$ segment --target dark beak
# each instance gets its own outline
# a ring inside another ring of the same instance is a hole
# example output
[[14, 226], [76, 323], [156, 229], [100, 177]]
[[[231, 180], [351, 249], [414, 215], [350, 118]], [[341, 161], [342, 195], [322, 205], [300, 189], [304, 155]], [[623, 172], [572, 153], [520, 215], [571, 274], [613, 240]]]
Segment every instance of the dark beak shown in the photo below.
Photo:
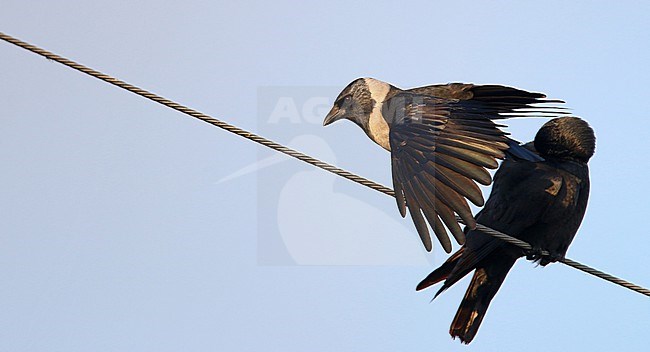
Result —
[[338, 108], [340, 107], [334, 106], [330, 111], [325, 118], [323, 122], [323, 126], [326, 126], [342, 118], [344, 115], [345, 110]]

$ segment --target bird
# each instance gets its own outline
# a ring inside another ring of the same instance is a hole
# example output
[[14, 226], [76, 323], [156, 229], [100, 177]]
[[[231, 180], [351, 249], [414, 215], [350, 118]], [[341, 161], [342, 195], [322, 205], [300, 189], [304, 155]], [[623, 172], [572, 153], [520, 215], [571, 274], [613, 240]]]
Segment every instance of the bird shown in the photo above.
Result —
[[[475, 272], [450, 328], [452, 338], [458, 337], [462, 343], [469, 344], [475, 336], [490, 304], [516, 259], [525, 256], [543, 266], [556, 261], [563, 259], [585, 215], [590, 189], [588, 162], [595, 152], [595, 135], [588, 123], [578, 117], [566, 116], [548, 121], [538, 131], [533, 142], [528, 143], [524, 146], [545, 160], [533, 162], [508, 154], [494, 176], [494, 184], [485, 206], [477, 215], [476, 220], [483, 225], [530, 243], [533, 249], [526, 251], [488, 235], [477, 229], [466, 229], [466, 243], [445, 262], [417, 285], [417, 291], [422, 290], [444, 280], [443, 284], [433, 299], [471, 272]], [[542, 256], [542, 249], [550, 253]]]
[[432, 250], [432, 242], [427, 224], [430, 225], [444, 250], [451, 254], [452, 244], [445, 225], [460, 245], [465, 244], [465, 235], [456, 217], [456, 213], [467, 227], [475, 229], [476, 223], [467, 200], [480, 207], [485, 203], [478, 184], [491, 185], [492, 179], [487, 169], [497, 169], [497, 159], [503, 159], [506, 152], [531, 161], [540, 161], [540, 157], [509, 137], [494, 120], [528, 116], [558, 117], [567, 114], [561, 100], [546, 99], [546, 95], [500, 85], [477, 85], [469, 83], [453, 83], [433, 85], [404, 90], [374, 78], [359, 78], [348, 84], [338, 96], [323, 122], [324, 127], [341, 119], [350, 120], [360, 127], [372, 141], [391, 153], [392, 182], [400, 215], [405, 218], [407, 208], [420, 238], [427, 252]]

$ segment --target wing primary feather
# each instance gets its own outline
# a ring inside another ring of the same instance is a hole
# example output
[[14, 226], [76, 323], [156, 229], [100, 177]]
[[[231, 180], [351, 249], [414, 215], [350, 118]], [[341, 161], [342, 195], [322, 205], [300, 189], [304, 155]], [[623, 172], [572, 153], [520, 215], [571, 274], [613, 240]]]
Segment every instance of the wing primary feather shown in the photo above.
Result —
[[454, 215], [453, 210], [444, 202], [439, 199], [435, 193], [435, 191], [425, 186], [421, 181], [421, 176], [415, 181], [417, 186], [423, 191], [429, 203], [436, 211], [439, 216], [455, 238], [457, 242], [461, 245], [465, 243], [465, 235]]
[[497, 129], [492, 127], [488, 128], [485, 128], [467, 123], [460, 124], [455, 122], [453, 123], [450, 122], [447, 126], [447, 130], [453, 130], [457, 131], [462, 134], [468, 132], [472, 132], [480, 134], [486, 136], [502, 136], [506, 135], [506, 133]]
[[438, 213], [440, 217], [444, 223], [450, 230], [452, 234], [460, 245], [464, 244], [466, 239], [464, 232], [459, 225], [454, 215], [452, 210], [446, 206], [443, 202], [438, 200], [436, 196], [435, 201], [439, 203], [437, 206], [438, 208]]
[[434, 162], [430, 162], [425, 165], [426, 172], [434, 177], [438, 180], [448, 186], [455, 191], [466, 198], [479, 207], [484, 205], [484, 200], [480, 188], [471, 180], [467, 177]]
[[395, 197], [400, 214], [404, 218], [406, 215], [406, 207], [405, 200], [401, 183], [399, 179], [395, 158], [392, 158], [392, 175], [393, 185]]
[[450, 253], [452, 248], [449, 237], [437, 214], [436, 209], [430, 199], [426, 196], [422, 187], [418, 187], [417, 178], [414, 178], [408, 185], [409, 192], [415, 197], [428, 222], [432, 227], [436, 236], [444, 249], [448, 253]]
[[494, 95], [490, 96], [486, 95], [479, 98], [475, 100], [488, 103], [495, 101], [495, 105], [502, 103], [518, 103], [524, 105], [535, 103], [564, 103], [564, 101], [555, 99], [543, 99], [520, 96]]
[[455, 134], [443, 131], [438, 134], [440, 140], [441, 139], [454, 140], [465, 141], [475, 143], [492, 147], [496, 149], [503, 150], [507, 149], [508, 147], [506, 140], [488, 141], [482, 138], [478, 138], [469, 136]]
[[[427, 225], [420, 210], [421, 208], [409, 185], [409, 181], [410, 177], [401, 177], [403, 180], [402, 186], [406, 202], [406, 205], [419, 235], [427, 251], [431, 251], [432, 245]], [[417, 174], [410, 166], [408, 162], [403, 162], [403, 170], [405, 169], [409, 175], [413, 175], [414, 178]]]
[[420, 180], [425, 186], [426, 189], [435, 190], [435, 196], [448, 206], [463, 219], [466, 224], [471, 227], [475, 227], [475, 221], [466, 200], [445, 184], [437, 181], [433, 175], [419, 174]]
[[465, 141], [459, 139], [441, 138], [437, 138], [436, 143], [443, 144], [461, 148], [470, 150], [502, 159], [506, 156], [502, 150], [489, 145], [484, 144], [475, 142]]
[[440, 154], [436, 156], [435, 162], [457, 172], [462, 175], [465, 175], [478, 182], [483, 185], [490, 185], [492, 181], [491, 176], [487, 170], [481, 167], [463, 160], [454, 157], [449, 155]]
[[464, 136], [469, 137], [488, 142], [496, 143], [505, 141], [505, 136], [509, 134], [504, 132], [502, 135], [487, 135], [470, 131], [463, 130], [459, 129], [452, 129], [447, 130], [452, 131], [451, 134], [454, 135]]
[[503, 134], [503, 132], [498, 130], [497, 128], [507, 127], [508, 125], [498, 124], [493, 121], [486, 118], [467, 118], [463, 115], [459, 115], [450, 120], [449, 124], [458, 125], [462, 125], [478, 127], [489, 129], [494, 132], [498, 134]]
[[415, 198], [409, 191], [410, 191], [407, 187], [405, 190], [406, 203], [407, 202], [409, 212], [414, 223], [417, 231], [424, 246], [426, 250], [430, 252], [432, 249], [432, 244], [427, 225], [424, 219], [420, 210], [420, 207]]
[[452, 249], [451, 242], [443, 224], [438, 216], [435, 216], [433, 220], [434, 220], [433, 226], [435, 234], [442, 246], [446, 253], [451, 253]]
[[442, 154], [446, 154], [454, 157], [471, 163], [476, 165], [494, 169], [498, 167], [498, 163], [494, 157], [470, 150], [455, 147], [447, 145], [439, 144], [437, 147], [437, 151]]

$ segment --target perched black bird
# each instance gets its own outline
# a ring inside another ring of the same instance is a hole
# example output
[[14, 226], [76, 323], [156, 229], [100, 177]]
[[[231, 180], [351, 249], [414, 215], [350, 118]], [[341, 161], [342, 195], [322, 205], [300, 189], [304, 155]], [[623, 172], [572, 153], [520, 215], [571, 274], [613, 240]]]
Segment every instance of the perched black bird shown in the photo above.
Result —
[[456, 83], [401, 90], [387, 83], [370, 78], [360, 78], [349, 84], [338, 96], [333, 107], [324, 120], [324, 126], [341, 119], [348, 119], [359, 125], [372, 140], [391, 153], [393, 184], [398, 207], [402, 217], [406, 215], [407, 206], [423, 244], [428, 251], [433, 247], [426, 222], [430, 224], [446, 252], [451, 252], [451, 243], [443, 224], [450, 230], [459, 244], [465, 243], [465, 236], [454, 215], [459, 215], [467, 226], [474, 229], [476, 224], [466, 199], [481, 207], [485, 202], [477, 183], [488, 186], [492, 180], [486, 168], [497, 169], [497, 159], [503, 159], [505, 151], [531, 161], [542, 160], [535, 154], [530, 152], [508, 137], [493, 120], [532, 115], [554, 117], [564, 113], [560, 108], [553, 106], [539, 106], [538, 103], [562, 103], [562, 101], [545, 99], [545, 95], [497, 85], [479, 85]]
[[[525, 146], [542, 156], [544, 161], [532, 162], [508, 155], [495, 175], [493, 188], [485, 206], [476, 216], [479, 223], [530, 243], [536, 249], [526, 253], [519, 248], [494, 238], [475, 229], [467, 231], [467, 240], [464, 246], [417, 286], [418, 291], [441, 281], [446, 280], [436, 296], [475, 269], [474, 275], [450, 328], [450, 334], [465, 343], [471, 342], [475, 335], [492, 299], [517, 259], [524, 255], [536, 260], [543, 266], [563, 258], [579, 227], [585, 213], [589, 194], [589, 179], [587, 162], [595, 151], [595, 137], [593, 131], [586, 122], [576, 117], [563, 117], [548, 121], [538, 132], [534, 141]], [[541, 248], [552, 254], [546, 257], [540, 256]]]

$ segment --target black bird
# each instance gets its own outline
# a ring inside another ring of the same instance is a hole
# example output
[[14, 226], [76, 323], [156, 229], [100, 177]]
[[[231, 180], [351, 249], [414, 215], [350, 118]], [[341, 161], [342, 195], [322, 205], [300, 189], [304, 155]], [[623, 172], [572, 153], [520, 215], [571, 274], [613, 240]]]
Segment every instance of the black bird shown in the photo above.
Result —
[[492, 180], [486, 168], [497, 169], [497, 159], [503, 159], [505, 151], [531, 161], [542, 160], [535, 154], [530, 152], [508, 137], [493, 120], [532, 115], [553, 117], [563, 114], [562, 108], [554, 106], [539, 106], [538, 103], [563, 103], [558, 100], [547, 100], [543, 94], [497, 85], [479, 85], [455, 83], [402, 90], [384, 82], [370, 78], [359, 78], [351, 83], [341, 92], [324, 121], [324, 126], [341, 119], [348, 119], [359, 125], [372, 140], [391, 153], [392, 176], [397, 204], [401, 215], [405, 216], [407, 206], [422, 242], [429, 252], [432, 246], [426, 222], [430, 224], [446, 252], [451, 252], [451, 243], [444, 226], [449, 229], [460, 245], [464, 243], [465, 235], [455, 217], [457, 213], [468, 227], [475, 228], [476, 224], [466, 199], [480, 207], [485, 203], [477, 182], [488, 186]]
[[[485, 206], [476, 216], [479, 223], [530, 243], [535, 250], [526, 252], [519, 248], [485, 234], [476, 229], [468, 231], [466, 244], [417, 286], [418, 291], [445, 280], [441, 289], [436, 293], [435, 297], [475, 269], [473, 277], [450, 328], [451, 337], [460, 337], [461, 342], [468, 343], [474, 338], [490, 303], [516, 260], [524, 255], [539, 262], [543, 266], [563, 258], [579, 227], [585, 213], [589, 194], [589, 179], [587, 162], [595, 152], [595, 137], [593, 131], [586, 122], [576, 117], [563, 117], [551, 120], [542, 126], [536, 135], [535, 140], [525, 146], [543, 157], [544, 161], [532, 162], [508, 155], [495, 175], [493, 188]], [[541, 249], [546, 249], [552, 255], [540, 256]]]

